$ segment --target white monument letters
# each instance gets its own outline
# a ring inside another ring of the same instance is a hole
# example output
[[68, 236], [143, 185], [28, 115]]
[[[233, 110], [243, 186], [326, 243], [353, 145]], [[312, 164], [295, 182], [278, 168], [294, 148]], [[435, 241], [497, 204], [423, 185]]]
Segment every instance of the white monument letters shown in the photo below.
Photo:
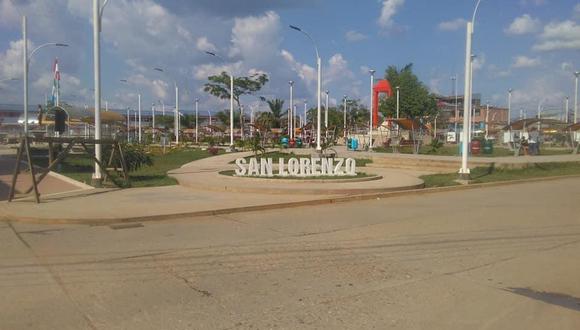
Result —
[[278, 177], [312, 177], [327, 176], [331, 177], [336, 176], [356, 176], [356, 163], [355, 159], [349, 158], [291, 158], [286, 162], [284, 158], [278, 158], [277, 172], [274, 172], [274, 163], [272, 158], [251, 158], [248, 160], [244, 158], [238, 158], [235, 162], [236, 167], [235, 172], [236, 176]]

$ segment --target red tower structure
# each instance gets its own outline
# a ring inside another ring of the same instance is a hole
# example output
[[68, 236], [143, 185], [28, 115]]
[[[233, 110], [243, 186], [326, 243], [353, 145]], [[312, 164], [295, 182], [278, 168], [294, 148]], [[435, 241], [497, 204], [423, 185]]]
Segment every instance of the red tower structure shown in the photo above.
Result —
[[373, 88], [373, 95], [374, 93], [372, 109], [373, 113], [373, 128], [378, 127], [378, 121], [379, 95], [384, 92], [389, 97], [393, 96], [392, 88], [390, 82], [387, 80], [379, 80]]

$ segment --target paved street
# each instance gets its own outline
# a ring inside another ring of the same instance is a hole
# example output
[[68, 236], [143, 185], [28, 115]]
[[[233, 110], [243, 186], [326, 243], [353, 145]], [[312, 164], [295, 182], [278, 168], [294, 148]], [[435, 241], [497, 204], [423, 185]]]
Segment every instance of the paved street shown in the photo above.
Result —
[[432, 329], [580, 329], [580, 179], [570, 179], [333, 205], [115, 226], [47, 225], [0, 223], [0, 328], [7, 329]]

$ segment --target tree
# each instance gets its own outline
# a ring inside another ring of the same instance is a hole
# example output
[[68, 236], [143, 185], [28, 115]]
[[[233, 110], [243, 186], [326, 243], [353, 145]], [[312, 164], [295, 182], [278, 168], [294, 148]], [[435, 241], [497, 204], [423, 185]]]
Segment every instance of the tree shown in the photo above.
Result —
[[[260, 90], [269, 80], [268, 76], [263, 73], [256, 73], [248, 77], [240, 77], [234, 78], [234, 100], [240, 108], [240, 97], [243, 95], [250, 95], [255, 93]], [[230, 76], [225, 72], [223, 72], [219, 75], [217, 75], [208, 77], [209, 82], [204, 85], [204, 91], [221, 99], [230, 99]]]
[[[389, 66], [385, 73], [385, 77], [390, 83], [395, 94], [396, 85], [400, 87], [400, 104], [399, 111], [400, 117], [405, 117], [415, 119], [428, 119], [436, 115], [437, 111], [437, 104], [435, 96], [429, 92], [425, 86], [412, 71], [413, 64], [408, 64], [400, 70], [395, 66]], [[395, 96], [381, 100], [379, 108], [384, 117], [396, 117], [396, 97]]]
[[[215, 114], [215, 118], [216, 118], [224, 125], [229, 127], [230, 121], [230, 111], [228, 110], [225, 110], [218, 112]], [[234, 112], [234, 127], [236, 128], [240, 128], [239, 124], [240, 114], [239, 112]]]
[[284, 100], [280, 99], [275, 99], [271, 100], [267, 100], [267, 103], [271, 112], [273, 121], [272, 125], [274, 125], [272, 127], [280, 128], [281, 126], [282, 118], [284, 114]]

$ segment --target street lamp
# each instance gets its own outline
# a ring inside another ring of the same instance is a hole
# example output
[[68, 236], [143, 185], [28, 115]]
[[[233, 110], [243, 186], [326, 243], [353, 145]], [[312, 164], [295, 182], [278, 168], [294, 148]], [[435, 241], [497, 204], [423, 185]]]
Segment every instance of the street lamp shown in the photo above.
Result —
[[[179, 144], [179, 124], [180, 120], [179, 115], [179, 89], [175, 80], [174, 79], [175, 97], [175, 101], [174, 122], [174, 129], [176, 144]], [[153, 70], [160, 72], [165, 73], [165, 70], [161, 68], [154, 68]]]
[[473, 13], [472, 20], [466, 24], [466, 39], [465, 62], [465, 75], [464, 98], [464, 119], [462, 153], [462, 163], [461, 168], [459, 171], [459, 178], [465, 180], [469, 180], [470, 174], [470, 170], [468, 167], [468, 150], [469, 130], [468, 128], [471, 124], [471, 99], [472, 77], [472, 64], [473, 60], [472, 55], [472, 39], [474, 31], [474, 25], [476, 16], [481, 0], [478, 0]]
[[[58, 43], [46, 43], [36, 47], [33, 51], [28, 54], [28, 50], [27, 23], [27, 17], [23, 15], [22, 20], [23, 46], [23, 63], [24, 71], [23, 69], [24, 89], [24, 135], [27, 136], [28, 134], [28, 83], [29, 85], [28, 79], [29, 65], [32, 57], [36, 52], [42, 48], [49, 46], [64, 47], [68, 47], [68, 44]], [[16, 80], [16, 78], [5, 79], [8, 80]]]
[[97, 160], [95, 163], [95, 171], [92, 178], [95, 186], [100, 186], [102, 182], [102, 172], [99, 164], [101, 161], [102, 151], [102, 147], [100, 143], [101, 137], [101, 120], [100, 116], [101, 100], [101, 81], [100, 76], [101, 72], [100, 67], [100, 36], [103, 12], [109, 0], [105, 0], [101, 8], [100, 4], [101, 0], [93, 0], [93, 46], [94, 68], [94, 95], [95, 139], [95, 159]]
[[314, 40], [307, 32], [296, 26], [290, 25], [289, 27], [292, 29], [302, 33], [310, 39], [314, 45], [315, 50], [317, 59], [317, 144], [316, 151], [322, 151], [321, 144], [321, 89], [322, 77], [321, 60], [316, 42]]
[[199, 98], [196, 98], [195, 101], [195, 126], [196, 144], [198, 144], [199, 143], [198, 138], [198, 110]]
[[[141, 107], [141, 94], [142, 93], [138, 92], [138, 142], [141, 143], [142, 143], [142, 126]], [[124, 79], [119, 80], [124, 83], [129, 84], [128, 80]]]
[[574, 113], [574, 123], [578, 123], [578, 79], [580, 75], [580, 74], [579, 70], [574, 73], [575, 77], [575, 94]]
[[457, 76], [452, 76], [451, 79], [453, 82], [454, 93], [455, 99], [455, 112], [454, 129], [455, 139], [457, 139], [458, 120], [459, 120], [458, 111], [458, 104], [457, 85]]
[[293, 96], [293, 89], [294, 81], [290, 80], [292, 81], [289, 81], [290, 91], [290, 107], [288, 113], [288, 125], [289, 137], [291, 141], [294, 137], [294, 126], [293, 121], [294, 117]]
[[343, 134], [345, 139], [345, 143], [346, 145], [347, 131], [347, 97], [345, 94], [343, 97]]
[[[234, 81], [233, 72], [229, 72], [230, 80], [230, 148], [233, 152], [234, 146]], [[220, 56], [214, 52], [206, 51], [205, 53], [209, 55], [217, 58], [221, 60], [224, 64], [226, 63], [224, 59]]]
[[[399, 117], [400, 109], [400, 86], [396, 86], [396, 118], [397, 120], [401, 117]], [[399, 124], [397, 121], [397, 136], [401, 135], [400, 134]]]
[[370, 90], [371, 94], [370, 101], [370, 112], [369, 133], [369, 150], [373, 149], [372, 148], [373, 142], [372, 130], [373, 132], [373, 117], [374, 95], [373, 91], [374, 83], [374, 75], [376, 71], [374, 70], [369, 70], [370, 76]]
[[326, 133], [328, 130], [328, 122], [329, 104], [329, 92], [327, 89], [325, 92], [325, 125]]

